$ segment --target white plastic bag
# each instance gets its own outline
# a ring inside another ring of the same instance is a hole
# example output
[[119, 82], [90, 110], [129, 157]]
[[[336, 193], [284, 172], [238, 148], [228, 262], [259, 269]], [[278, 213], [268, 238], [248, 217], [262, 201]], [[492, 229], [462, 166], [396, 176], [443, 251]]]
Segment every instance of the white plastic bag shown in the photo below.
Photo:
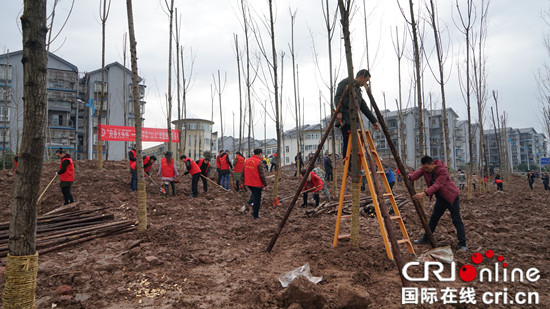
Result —
[[308, 263], [306, 263], [306, 264], [302, 266], [291, 271], [287, 272], [283, 274], [279, 277], [279, 280], [282, 285], [283, 288], [286, 288], [293, 280], [299, 276], [303, 276], [307, 278], [312, 283], [316, 284], [322, 280], [322, 277], [316, 277], [312, 276]]
[[438, 261], [443, 263], [447, 263], [449, 264], [454, 261], [454, 258], [453, 253], [450, 247], [451, 246], [443, 246], [445, 247], [440, 247], [434, 248], [422, 253], [417, 259], [419, 262], [434, 261]]

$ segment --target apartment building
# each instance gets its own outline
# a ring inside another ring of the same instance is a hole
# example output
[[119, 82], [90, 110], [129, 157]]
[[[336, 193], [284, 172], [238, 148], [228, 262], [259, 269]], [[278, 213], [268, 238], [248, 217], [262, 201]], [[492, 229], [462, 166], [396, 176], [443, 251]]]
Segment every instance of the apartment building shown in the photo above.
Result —
[[[126, 68], [118, 62], [114, 62], [105, 66], [103, 93], [104, 93], [103, 110], [99, 111], [101, 102], [102, 94], [101, 80], [102, 70], [99, 69], [86, 73], [80, 82], [81, 88], [81, 95], [80, 97], [84, 104], [80, 105], [79, 113], [82, 117], [81, 123], [85, 122], [86, 126], [83, 125], [79, 127], [79, 140], [82, 158], [93, 159], [97, 159], [97, 131], [98, 117], [101, 117], [101, 123], [106, 125], [129, 126], [135, 126], [135, 120], [134, 107], [132, 97], [132, 73], [130, 69]], [[128, 150], [128, 142], [112, 141], [103, 141], [103, 159], [108, 160], [121, 160], [126, 158]], [[145, 111], [145, 105], [144, 96], [146, 87], [140, 78], [138, 78], [139, 97], [142, 115]], [[92, 104], [93, 108], [85, 105], [85, 103]]]
[[[53, 156], [54, 151], [61, 148], [73, 156], [79, 151], [76, 131], [79, 119], [77, 115], [78, 79], [78, 67], [52, 53], [48, 53], [47, 74], [47, 98], [46, 149], [45, 153], [47, 157]], [[7, 130], [5, 140], [2, 136], [1, 146], [16, 154], [20, 145], [23, 127], [23, 66], [21, 60], [23, 56], [22, 50], [0, 55], [0, 120], [2, 128]]]

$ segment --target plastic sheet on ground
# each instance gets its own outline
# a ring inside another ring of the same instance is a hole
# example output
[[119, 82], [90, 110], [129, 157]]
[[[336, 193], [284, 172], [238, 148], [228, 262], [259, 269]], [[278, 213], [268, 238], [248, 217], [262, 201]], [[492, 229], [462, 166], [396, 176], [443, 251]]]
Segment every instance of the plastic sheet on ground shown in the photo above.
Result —
[[279, 280], [282, 285], [283, 288], [285, 288], [296, 278], [300, 276], [304, 276], [305, 277], [311, 282], [315, 284], [316, 284], [322, 280], [322, 277], [316, 277], [312, 276], [308, 263], [306, 263], [306, 264], [291, 271], [287, 272], [283, 274], [279, 277]]
[[434, 261], [438, 261], [443, 263], [447, 263], [449, 264], [454, 261], [454, 258], [453, 253], [450, 246], [445, 246], [443, 247], [439, 247], [431, 249], [422, 253], [417, 259], [419, 262]]

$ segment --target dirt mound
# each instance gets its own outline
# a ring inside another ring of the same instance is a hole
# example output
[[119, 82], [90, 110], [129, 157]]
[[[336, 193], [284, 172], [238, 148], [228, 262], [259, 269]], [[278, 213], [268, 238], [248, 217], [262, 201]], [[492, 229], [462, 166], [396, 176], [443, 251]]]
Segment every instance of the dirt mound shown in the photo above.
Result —
[[[282, 288], [278, 280], [281, 274], [309, 263], [312, 273], [324, 279], [315, 286], [307, 286], [301, 290], [314, 291], [311, 304], [323, 304], [325, 308], [340, 308], [359, 300], [370, 302], [369, 308], [402, 308], [402, 290], [395, 263], [387, 259], [377, 220], [361, 216], [359, 248], [352, 248], [348, 241], [340, 241], [336, 248], [332, 248], [335, 220], [335, 214], [326, 212], [313, 216], [304, 215], [307, 210], [296, 206], [271, 253], [264, 252], [288, 207], [289, 199], [274, 207], [271, 202], [274, 177], [269, 177], [270, 186], [264, 190], [260, 216], [262, 221], [254, 220], [249, 211], [240, 212], [250, 195], [246, 191], [224, 193], [213, 185], [208, 184], [208, 192], [204, 193], [199, 182], [199, 196], [191, 199], [190, 178], [187, 174], [176, 186], [177, 196], [165, 198], [154, 185], [147, 184], [148, 228], [145, 232], [133, 232], [98, 239], [69, 248], [40, 256], [37, 293], [37, 308], [51, 308], [54, 303], [59, 308], [251, 308], [306, 307], [291, 290]], [[550, 304], [549, 260], [550, 256], [548, 233], [550, 229], [549, 217], [550, 193], [537, 183], [534, 191], [529, 191], [526, 179], [518, 178], [504, 184], [505, 191], [499, 194], [493, 186], [488, 193], [476, 193], [475, 198], [469, 201], [461, 194], [461, 210], [466, 229], [469, 252], [455, 252], [456, 268], [472, 263], [471, 257], [474, 252], [484, 253], [492, 249], [496, 256], [502, 255], [511, 268], [527, 269], [534, 267], [541, 271], [540, 281], [532, 282], [463, 282], [459, 278], [454, 282], [438, 282], [432, 277], [429, 282], [413, 283], [416, 288], [476, 288], [478, 307], [481, 302], [482, 292], [508, 290], [508, 298], [512, 299], [512, 292], [538, 292], [540, 304]], [[104, 208], [118, 220], [137, 218], [137, 196], [129, 189], [130, 176], [127, 163], [106, 161], [102, 172], [97, 170], [95, 161], [76, 161], [76, 180], [72, 190], [81, 210]], [[0, 171], [0, 218], [8, 222], [13, 182], [7, 171]], [[441, 219], [435, 235], [440, 244], [449, 244], [456, 251], [456, 235], [448, 212]], [[415, 239], [423, 235], [418, 218], [410, 203], [403, 206], [402, 215], [411, 238]], [[61, 206], [63, 199], [58, 184], [54, 183], [43, 197], [40, 215]], [[290, 167], [281, 178], [279, 198], [293, 195], [299, 182]], [[58, 161], [44, 164], [42, 188], [48, 183], [58, 167]], [[55, 291], [61, 285], [70, 286], [73, 295], [57, 295]], [[418, 253], [428, 249], [427, 245], [414, 246]], [[414, 256], [404, 253], [406, 261], [414, 261]], [[405, 190], [396, 184], [396, 193], [403, 194]], [[487, 257], [480, 266], [492, 265]], [[434, 200], [426, 206], [429, 215]], [[443, 306], [440, 300], [432, 308]]]

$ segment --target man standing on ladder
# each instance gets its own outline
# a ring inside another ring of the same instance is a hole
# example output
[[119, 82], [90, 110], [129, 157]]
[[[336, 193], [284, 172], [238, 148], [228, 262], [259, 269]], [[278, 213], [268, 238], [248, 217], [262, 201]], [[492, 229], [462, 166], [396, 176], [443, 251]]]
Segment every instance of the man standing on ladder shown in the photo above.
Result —
[[[367, 69], [363, 69], [357, 72], [355, 80], [355, 97], [357, 98], [361, 112], [366, 116], [373, 125], [373, 129], [380, 130], [378, 122], [374, 114], [369, 109], [364, 99], [363, 99], [360, 87], [368, 87], [367, 84], [371, 76]], [[349, 103], [349, 93], [347, 92], [342, 100], [341, 107], [336, 119], [336, 127], [340, 127], [343, 138], [343, 148], [342, 152], [344, 157], [346, 156], [347, 145], [350, 133]], [[337, 105], [342, 95], [343, 95], [348, 84], [348, 77], [339, 82], [336, 92], [334, 101]]]
[[[436, 200], [433, 211], [428, 224], [432, 233], [435, 231], [439, 220], [448, 208], [451, 214], [452, 222], [456, 229], [457, 233], [459, 250], [463, 251], [467, 251], [465, 232], [465, 228], [460, 216], [459, 199], [459, 191], [456, 185], [449, 177], [448, 168], [444, 162], [439, 160], [433, 160], [430, 156], [426, 156], [421, 159], [421, 167], [417, 170], [409, 174], [409, 179], [413, 182], [423, 175], [428, 188], [422, 192], [413, 195], [413, 200], [420, 200], [427, 196], [431, 196], [435, 194]], [[415, 244], [425, 244], [429, 242], [425, 234], [421, 239], [414, 241]]]

